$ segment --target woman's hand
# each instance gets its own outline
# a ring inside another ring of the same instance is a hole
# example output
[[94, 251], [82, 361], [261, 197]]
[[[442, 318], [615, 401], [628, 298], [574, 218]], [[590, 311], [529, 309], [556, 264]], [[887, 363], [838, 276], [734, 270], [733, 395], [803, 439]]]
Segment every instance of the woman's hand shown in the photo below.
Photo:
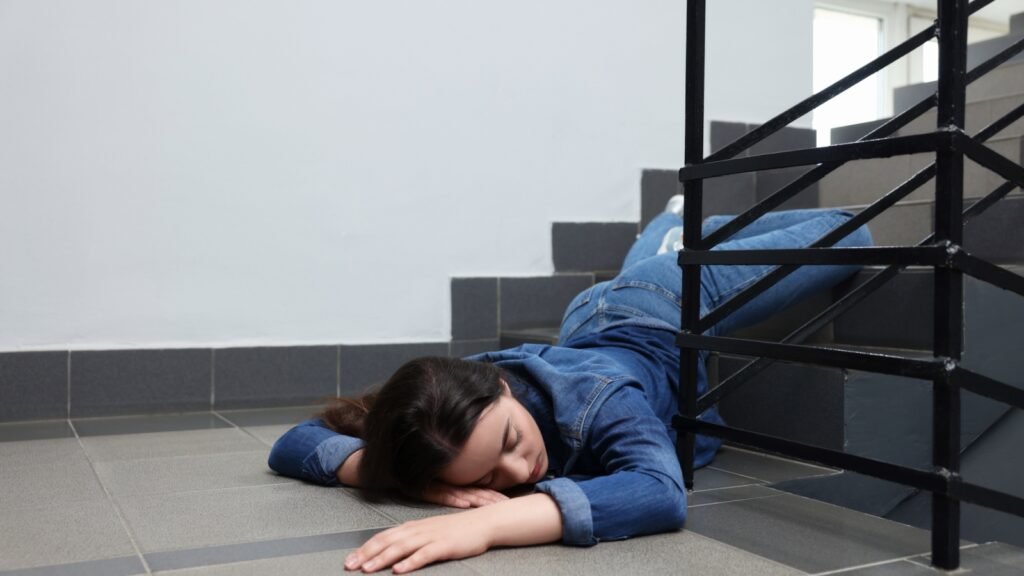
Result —
[[496, 491], [479, 487], [470, 487], [456, 486], [434, 481], [423, 495], [423, 500], [427, 502], [457, 508], [481, 507], [501, 501], [508, 500], [508, 496]]
[[346, 570], [362, 570], [369, 573], [393, 566], [394, 573], [405, 573], [438, 561], [459, 559], [480, 555], [491, 547], [486, 515], [476, 514], [485, 510], [473, 510], [465, 512], [432, 517], [423, 520], [411, 521], [379, 533], [346, 558], [345, 565]]
[[537, 493], [500, 502], [486, 507], [409, 522], [379, 533], [346, 558], [345, 569], [372, 572], [392, 566], [395, 573], [405, 573], [438, 561], [466, 558], [478, 555], [495, 546], [521, 546], [554, 542], [562, 538], [562, 521], [558, 506], [548, 494]]

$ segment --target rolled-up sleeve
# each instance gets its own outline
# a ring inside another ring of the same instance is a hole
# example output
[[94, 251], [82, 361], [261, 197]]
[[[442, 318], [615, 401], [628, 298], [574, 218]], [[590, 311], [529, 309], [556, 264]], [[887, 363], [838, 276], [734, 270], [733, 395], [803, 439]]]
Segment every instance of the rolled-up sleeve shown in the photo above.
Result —
[[587, 437], [590, 450], [607, 474], [588, 478], [558, 478], [539, 483], [536, 490], [550, 495], [560, 507], [563, 523], [563, 543], [571, 545], [588, 546], [604, 540], [617, 540], [637, 535], [679, 530], [686, 520], [686, 493], [682, 483], [682, 476], [674, 446], [665, 426], [654, 414], [640, 389], [632, 387], [624, 387], [611, 396], [603, 405], [594, 419]]
[[364, 442], [358, 438], [342, 435], [326, 427], [322, 419], [310, 419], [292, 428], [279, 438], [272, 447], [268, 460], [269, 467], [280, 474], [328, 486], [338, 485], [337, 471], [349, 456], [364, 446]]

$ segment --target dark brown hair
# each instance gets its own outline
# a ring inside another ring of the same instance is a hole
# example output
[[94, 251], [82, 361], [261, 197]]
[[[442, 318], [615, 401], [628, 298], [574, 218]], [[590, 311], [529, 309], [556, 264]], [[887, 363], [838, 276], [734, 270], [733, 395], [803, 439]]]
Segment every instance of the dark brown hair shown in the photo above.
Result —
[[334, 399], [321, 416], [330, 428], [342, 434], [362, 438], [366, 443], [359, 471], [359, 483], [369, 497], [376, 498], [395, 492], [418, 499], [446, 465], [454, 459], [468, 438], [485, 408], [498, 400], [503, 390], [500, 369], [490, 364], [443, 357], [424, 357], [412, 360], [401, 366], [378, 391], [356, 398]]

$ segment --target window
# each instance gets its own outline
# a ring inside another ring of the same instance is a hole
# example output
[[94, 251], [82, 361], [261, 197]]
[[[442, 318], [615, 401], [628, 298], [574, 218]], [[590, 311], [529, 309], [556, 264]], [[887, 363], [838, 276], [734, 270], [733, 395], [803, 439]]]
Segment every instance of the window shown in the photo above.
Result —
[[[938, 44], [936, 39], [932, 39], [922, 47], [922, 50], [916, 51], [911, 55], [910, 83], [937, 81], [938, 77]], [[1004, 35], [1005, 31], [988, 23], [970, 20], [968, 24], [968, 43], [974, 43]], [[934, 14], [919, 11], [910, 17], [910, 35], [916, 34], [933, 24], [935, 20]]]
[[[885, 44], [882, 18], [827, 8], [817, 8], [814, 13], [813, 48], [813, 91], [818, 92], [877, 57], [883, 51]], [[883, 97], [886, 82], [883, 74], [876, 74], [855, 85], [815, 110], [812, 125], [818, 132], [818, 146], [830, 144], [830, 128], [878, 119], [884, 110]]]

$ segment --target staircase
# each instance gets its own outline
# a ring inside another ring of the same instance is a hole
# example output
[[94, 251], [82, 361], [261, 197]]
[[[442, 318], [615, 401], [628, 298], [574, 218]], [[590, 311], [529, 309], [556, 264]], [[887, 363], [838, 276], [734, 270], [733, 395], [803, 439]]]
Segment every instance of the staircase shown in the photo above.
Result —
[[[931, 467], [931, 382], [849, 370], [777, 363], [720, 403], [722, 415], [734, 426], [922, 469]], [[679, 189], [676, 170], [646, 170], [641, 179], [641, 223], [554, 223], [552, 233], [554, 276], [530, 278], [458, 278], [452, 280], [453, 350], [469, 353], [530, 343], [555, 344], [563, 310], [574, 295], [592, 283], [613, 277], [636, 234]], [[810, 339], [848, 349], [931, 356], [933, 268], [911, 267]], [[964, 367], [1024, 388], [1024, 362], [1015, 333], [1024, 327], [1024, 299], [965, 276]], [[1024, 438], [1024, 415], [999, 403], [963, 392], [961, 447], [964, 475], [985, 486], [1024, 497], [1024, 461], [1017, 456], [1017, 446]], [[930, 522], [929, 496], [907, 487], [848, 472], [777, 483], [778, 489], [928, 529]], [[935, 160], [932, 154], [850, 162], [785, 204], [783, 208], [840, 207], [857, 212]], [[995, 207], [965, 226], [966, 250], [1021, 274], [1024, 263], [1024, 195], [1017, 189]], [[1019, 55], [971, 86], [968, 92], [967, 132], [972, 135], [1024, 101], [1024, 56]], [[793, 168], [705, 180], [704, 215], [737, 213], [779, 189], [808, 168]], [[916, 244], [933, 231], [934, 185], [931, 181], [874, 220], [870, 227], [877, 245]], [[776, 341], [879, 270], [869, 268], [835, 288], [737, 335]], [[966, 504], [962, 508], [962, 538], [978, 542], [997, 540], [1024, 547], [1024, 519]], [[814, 147], [814, 131], [787, 127], [751, 150], [750, 154]], [[1024, 163], [1024, 120], [1019, 120], [987, 141], [988, 146], [1016, 163]], [[965, 206], [1003, 183], [995, 174], [965, 160]], [[1010, 35], [971, 46], [969, 60], [973, 64], [1024, 36], [1024, 18], [1017, 16]], [[754, 127], [738, 123], [712, 122], [710, 135], [713, 153]], [[749, 359], [713, 354], [708, 368], [712, 387], [742, 367]], [[833, 143], [854, 141], [885, 121], [881, 120], [832, 130]], [[895, 96], [897, 112], [936, 89], [933, 83], [900, 89]], [[934, 110], [901, 130], [899, 136], [933, 131], [936, 122]]]

